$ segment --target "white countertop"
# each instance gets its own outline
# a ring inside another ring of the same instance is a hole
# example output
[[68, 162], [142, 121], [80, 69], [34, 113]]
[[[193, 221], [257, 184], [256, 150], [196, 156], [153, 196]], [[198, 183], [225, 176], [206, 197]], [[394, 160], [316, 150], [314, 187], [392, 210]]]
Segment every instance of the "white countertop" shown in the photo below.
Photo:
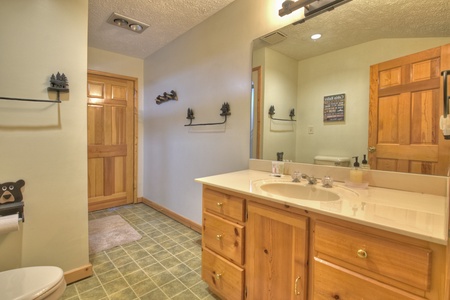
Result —
[[322, 188], [320, 182], [313, 187], [319, 189], [325, 189], [339, 195], [341, 199], [332, 201], [302, 200], [268, 193], [260, 188], [261, 184], [281, 181], [290, 184], [306, 185], [306, 179], [298, 183], [291, 183], [291, 177], [288, 175], [277, 178], [266, 172], [251, 170], [241, 171], [195, 179], [200, 183], [244, 194], [253, 196], [322, 214], [349, 221], [436, 243], [446, 245], [448, 237], [448, 202], [447, 197], [427, 194], [372, 187], [364, 189], [346, 187], [344, 183], [335, 182], [332, 188]]

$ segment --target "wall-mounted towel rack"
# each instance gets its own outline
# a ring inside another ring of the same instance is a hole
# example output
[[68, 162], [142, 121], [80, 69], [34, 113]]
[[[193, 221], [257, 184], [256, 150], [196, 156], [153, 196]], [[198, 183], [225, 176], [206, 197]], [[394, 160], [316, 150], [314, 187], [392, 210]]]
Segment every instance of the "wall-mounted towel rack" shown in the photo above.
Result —
[[34, 99], [20, 98], [4, 97], [0, 97], [1, 100], [5, 100], [20, 101], [38, 102], [42, 102], [57, 103], [61, 103], [61, 100], [59, 98], [59, 94], [58, 92], [57, 99], [58, 100], [52, 100]]
[[68, 84], [68, 80], [64, 73], [60, 74], [58, 71], [56, 75], [52, 74], [50, 78], [50, 87], [47, 88], [48, 91], [56, 91], [57, 93], [57, 100], [51, 100], [35, 99], [23, 98], [5, 97], [1, 97], [0, 95], [0, 100], [22, 101], [37, 102], [57, 103], [61, 103], [60, 97], [60, 93], [63, 92], [69, 92], [69, 89], [67, 88]]
[[190, 123], [183, 126], [199, 126], [218, 125], [225, 124], [227, 120], [227, 116], [231, 115], [230, 109], [230, 105], [226, 102], [222, 104], [220, 116], [222, 116], [225, 118], [223, 122], [209, 123], [204, 123], [192, 124], [192, 120], [195, 119], [193, 110], [190, 108], [188, 108], [187, 113], [187, 117], [185, 118], [190, 120]]
[[291, 110], [289, 115], [290, 119], [284, 119], [274, 118], [273, 115], [275, 114], [275, 110], [274, 105], [271, 105], [269, 109], [269, 115], [272, 120], [283, 121], [293, 121], [293, 122], [297, 121], [292, 118], [295, 117], [295, 111], [293, 107]]

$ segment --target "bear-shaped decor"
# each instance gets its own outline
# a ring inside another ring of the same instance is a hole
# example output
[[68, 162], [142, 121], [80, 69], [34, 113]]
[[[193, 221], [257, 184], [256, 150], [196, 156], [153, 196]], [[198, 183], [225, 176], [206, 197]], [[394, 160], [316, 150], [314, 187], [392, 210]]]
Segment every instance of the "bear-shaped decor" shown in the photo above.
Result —
[[15, 202], [20, 202], [23, 200], [22, 189], [25, 185], [25, 181], [23, 180], [19, 180], [16, 182], [8, 182], [0, 184], [0, 204], [3, 204]]

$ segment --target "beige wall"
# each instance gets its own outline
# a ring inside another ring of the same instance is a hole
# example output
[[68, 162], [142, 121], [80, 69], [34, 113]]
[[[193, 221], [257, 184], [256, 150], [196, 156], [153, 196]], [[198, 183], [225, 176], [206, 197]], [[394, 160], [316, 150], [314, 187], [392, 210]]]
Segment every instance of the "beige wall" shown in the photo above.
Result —
[[[282, 1], [264, 0], [237, 0], [145, 60], [144, 65], [145, 79], [145, 97], [143, 121], [144, 125], [144, 179], [143, 196], [201, 225], [201, 187], [194, 178], [247, 168], [250, 151], [249, 145], [251, 77], [252, 58], [251, 54], [252, 40], [260, 36], [299, 18], [299, 11], [287, 17], [279, 18], [278, 13]], [[229, 102], [232, 114], [224, 127], [185, 127], [188, 107], [194, 110], [196, 123], [223, 121], [219, 114], [223, 102]], [[177, 90], [179, 100], [156, 105], [154, 99], [160, 92]]]
[[2, 141], [0, 149], [0, 182], [15, 181], [22, 178], [26, 181], [24, 194], [25, 212], [25, 222], [20, 227], [20, 231], [0, 236], [0, 271], [23, 266], [46, 265], [56, 265], [67, 271], [88, 264], [87, 191], [87, 163], [86, 89], [88, 0], [70, 1], [48, 0], [37, 1], [13, 0], [1, 2], [0, 14], [3, 24], [0, 28], [0, 96], [45, 99], [55, 96], [46, 91], [50, 75], [59, 71], [65, 73], [69, 81], [70, 92], [61, 96], [63, 102], [58, 104], [0, 101], [0, 137]]
[[[133, 77], [138, 79], [138, 156], [138, 162], [142, 162], [143, 160], [143, 126], [141, 118], [144, 106], [143, 102], [144, 96], [143, 86], [144, 80], [144, 61], [141, 59], [127, 56], [99, 49], [90, 47], [88, 49], [88, 69], [109, 73]], [[138, 175], [137, 182], [138, 184], [137, 193], [138, 198], [142, 196], [143, 170], [138, 163]]]
[[275, 109], [275, 114], [272, 118], [285, 119], [290, 119], [289, 114], [291, 109], [295, 109], [295, 111], [298, 115], [297, 106], [297, 80], [298, 74], [297, 61], [268, 48], [264, 48], [265, 60], [263, 69], [264, 83], [263, 87], [264, 91], [263, 104], [263, 132], [264, 132], [262, 152], [264, 159], [277, 160], [277, 152], [283, 152], [283, 160], [296, 160], [296, 122], [286, 121], [270, 120], [268, 112], [272, 104]]

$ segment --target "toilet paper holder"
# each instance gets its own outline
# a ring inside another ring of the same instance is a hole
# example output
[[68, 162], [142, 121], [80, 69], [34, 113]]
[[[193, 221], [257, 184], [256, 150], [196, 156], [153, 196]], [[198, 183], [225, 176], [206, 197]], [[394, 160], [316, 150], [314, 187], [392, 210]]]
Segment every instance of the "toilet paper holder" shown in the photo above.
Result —
[[19, 221], [25, 222], [24, 221], [24, 203], [22, 202], [12, 202], [14, 203], [9, 203], [0, 205], [0, 216], [6, 216], [16, 214], [18, 214]]

